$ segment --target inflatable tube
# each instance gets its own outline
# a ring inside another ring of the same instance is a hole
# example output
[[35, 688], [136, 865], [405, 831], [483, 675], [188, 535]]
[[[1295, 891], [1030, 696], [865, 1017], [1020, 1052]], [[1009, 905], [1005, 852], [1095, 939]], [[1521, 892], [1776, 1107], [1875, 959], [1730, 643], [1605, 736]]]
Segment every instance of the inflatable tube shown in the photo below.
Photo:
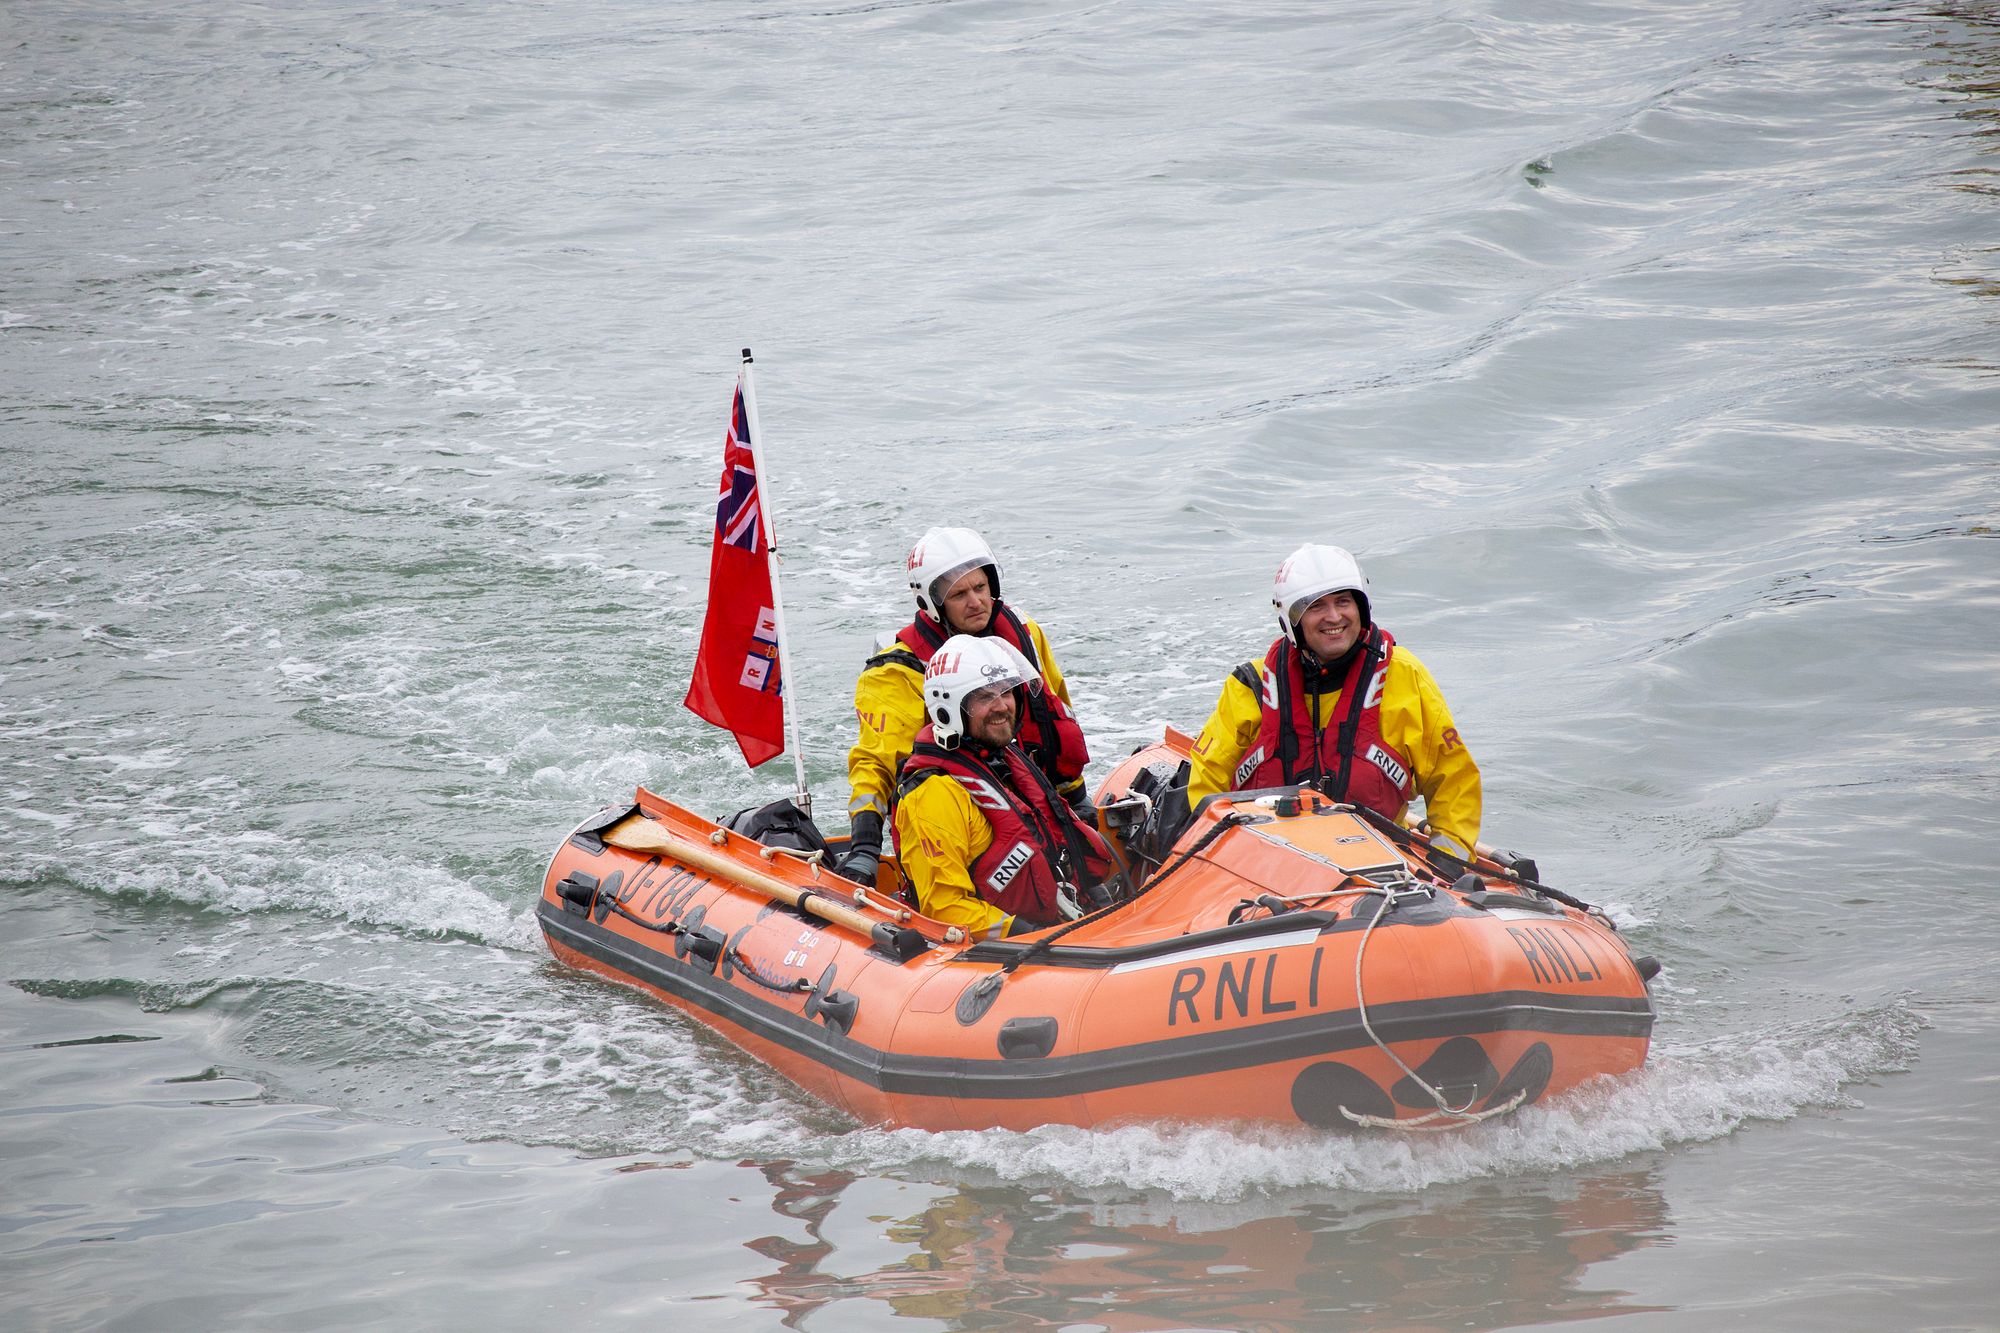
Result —
[[[876, 891], [864, 893], [802, 854], [763, 846], [642, 789], [635, 805], [599, 813], [564, 840], [547, 872], [538, 920], [558, 960], [649, 993], [702, 1021], [821, 1099], [864, 1122], [942, 1130], [1171, 1119], [1300, 1123], [1333, 1129], [1446, 1128], [1502, 1114], [1644, 1063], [1654, 1018], [1650, 959], [1635, 959], [1602, 914], [1554, 898], [1493, 860], [1458, 876], [1415, 835], [1311, 792], [1231, 793], [1203, 802], [1154, 862], [1133, 858], [1146, 877], [1138, 894], [1080, 922], [1002, 941], [971, 941], [896, 900], [894, 860], [885, 861]], [[1097, 797], [1105, 807], [1179, 764], [1188, 738], [1172, 734], [1119, 765]]]

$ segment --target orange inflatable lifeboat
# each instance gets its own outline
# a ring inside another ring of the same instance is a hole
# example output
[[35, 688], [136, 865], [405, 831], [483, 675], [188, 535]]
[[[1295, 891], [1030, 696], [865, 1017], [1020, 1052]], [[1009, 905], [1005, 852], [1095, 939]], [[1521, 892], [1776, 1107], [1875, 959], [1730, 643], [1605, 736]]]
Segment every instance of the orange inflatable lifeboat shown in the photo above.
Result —
[[876, 889], [865, 891], [820, 866], [818, 855], [766, 845], [640, 789], [636, 804], [599, 813], [566, 838], [547, 870], [538, 920], [557, 959], [653, 994], [703, 1021], [813, 1094], [865, 1122], [943, 1130], [1173, 1119], [1290, 1122], [1332, 1128], [1445, 1128], [1492, 1117], [1644, 1063], [1655, 1013], [1647, 985], [1658, 964], [1632, 955], [1602, 912], [1536, 882], [1532, 863], [1484, 848], [1469, 872], [1433, 851], [1423, 835], [1306, 789], [1226, 793], [1165, 819], [1190, 738], [1174, 732], [1122, 762], [1097, 793], [1100, 815], [1139, 889], [1115, 905], [1063, 925], [1003, 940], [975, 940], [918, 914], [898, 897], [895, 863], [886, 860]]

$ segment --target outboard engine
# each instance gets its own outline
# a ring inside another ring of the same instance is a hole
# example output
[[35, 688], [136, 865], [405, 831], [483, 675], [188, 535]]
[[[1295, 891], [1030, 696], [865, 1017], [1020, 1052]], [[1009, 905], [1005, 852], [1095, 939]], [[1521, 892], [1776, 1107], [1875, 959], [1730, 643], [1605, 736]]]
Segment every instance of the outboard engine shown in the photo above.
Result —
[[[1135, 882], [1141, 882], [1162, 864], [1192, 817], [1187, 796], [1191, 764], [1184, 760], [1171, 770], [1165, 764], [1150, 764], [1139, 770], [1129, 783], [1127, 797], [1105, 808], [1107, 827], [1120, 838], [1127, 858], [1135, 863]], [[1133, 797], [1143, 798], [1143, 806], [1135, 813], [1136, 821], [1121, 829], [1113, 813]]]

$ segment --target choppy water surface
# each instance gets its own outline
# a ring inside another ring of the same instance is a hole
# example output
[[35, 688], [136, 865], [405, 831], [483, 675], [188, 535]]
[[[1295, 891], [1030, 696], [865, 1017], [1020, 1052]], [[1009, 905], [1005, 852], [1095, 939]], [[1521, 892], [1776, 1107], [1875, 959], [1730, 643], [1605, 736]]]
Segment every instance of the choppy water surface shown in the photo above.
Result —
[[[1504, 1328], [1620, 1315], [1658, 1327], [1993, 1328], [1996, 1168], [2000, 532], [2000, 18], [1990, 4], [1484, 2], [1468, 4], [713, 3], [444, 6], [73, 5], [10, 4], [0, 65], [0, 825], [9, 847], [0, 911], [0, 1231], [10, 1323], [32, 1328], [499, 1327]], [[1383, 619], [1433, 667], [1487, 776], [1487, 827], [1666, 961], [1654, 1063], [1640, 1076], [1464, 1134], [1407, 1142], [1181, 1127], [935, 1135], [852, 1126], [673, 1012], [550, 964], [531, 917], [545, 856], [578, 817], [641, 781], [718, 814], [783, 790], [680, 708], [704, 597], [710, 500], [736, 348], [757, 348], [810, 772], [826, 806], [841, 804], [848, 687], [868, 640], [902, 614], [901, 549], [931, 522], [973, 522], [1003, 554], [1011, 597], [1051, 628], [1100, 757], [1204, 716], [1228, 667], [1266, 642], [1264, 592], [1277, 557], [1309, 537], [1360, 551]]]

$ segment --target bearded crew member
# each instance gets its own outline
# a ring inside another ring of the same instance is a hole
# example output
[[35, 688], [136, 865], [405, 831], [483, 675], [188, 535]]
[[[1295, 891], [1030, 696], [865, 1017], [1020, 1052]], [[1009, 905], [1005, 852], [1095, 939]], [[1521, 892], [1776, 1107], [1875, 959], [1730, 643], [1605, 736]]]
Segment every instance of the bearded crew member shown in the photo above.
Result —
[[1309, 544], [1294, 552], [1278, 570], [1272, 599], [1282, 633], [1261, 659], [1235, 667], [1193, 749], [1187, 797], [1192, 804], [1215, 792], [1305, 784], [1400, 821], [1414, 798], [1422, 796], [1434, 846], [1469, 861], [1478, 835], [1482, 809], [1480, 772], [1460, 738], [1437, 684], [1418, 658], [1372, 621], [1368, 582], [1352, 554], [1340, 547]]
[[1059, 795], [1054, 784], [1015, 739], [1021, 721], [1042, 681], [1031, 662], [998, 636], [957, 635], [943, 642], [932, 656], [923, 681], [927, 722], [918, 733], [897, 787], [893, 813], [900, 863], [923, 914], [977, 936], [998, 937], [1058, 923], [1111, 900], [1100, 885], [1116, 868], [1105, 842]]
[[925, 720], [924, 674], [939, 647], [953, 634], [998, 638], [1025, 656], [1043, 687], [1028, 700], [1020, 725], [1019, 745], [1073, 806], [1086, 810], [1089, 799], [1081, 778], [1089, 755], [1071, 707], [1068, 689], [1039, 624], [1020, 615], [1000, 597], [1000, 567], [982, 537], [966, 528], [931, 528], [913, 548], [907, 562], [909, 584], [916, 602], [915, 618], [869, 658], [854, 687], [859, 739], [848, 754], [851, 839], [839, 873], [872, 884], [881, 853], [883, 828], [899, 773]]

